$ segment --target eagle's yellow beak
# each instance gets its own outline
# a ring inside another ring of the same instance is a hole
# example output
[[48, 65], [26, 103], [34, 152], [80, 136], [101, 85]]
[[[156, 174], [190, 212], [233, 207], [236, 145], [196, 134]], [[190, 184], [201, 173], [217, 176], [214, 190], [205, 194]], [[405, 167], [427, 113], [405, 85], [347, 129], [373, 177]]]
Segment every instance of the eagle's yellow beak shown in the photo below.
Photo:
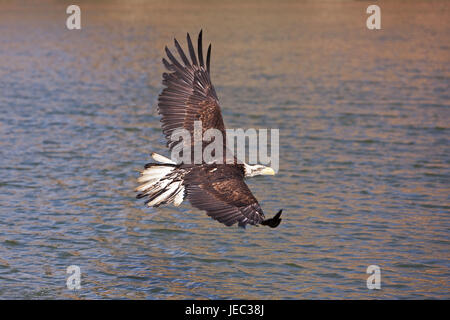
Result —
[[260, 174], [263, 175], [275, 175], [275, 171], [270, 167], [266, 167], [262, 170], [261, 170]]

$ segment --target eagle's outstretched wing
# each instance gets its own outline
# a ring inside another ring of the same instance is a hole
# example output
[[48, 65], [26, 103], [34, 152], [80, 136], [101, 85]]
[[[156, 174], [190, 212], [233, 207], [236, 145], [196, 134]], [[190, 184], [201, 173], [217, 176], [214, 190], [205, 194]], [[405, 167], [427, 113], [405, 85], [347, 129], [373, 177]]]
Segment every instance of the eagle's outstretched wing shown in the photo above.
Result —
[[195, 168], [185, 179], [186, 191], [186, 197], [194, 207], [206, 211], [208, 216], [228, 226], [238, 223], [239, 226], [244, 227], [248, 224], [255, 225], [260, 224], [267, 225], [273, 228], [279, 225], [281, 212], [274, 218], [264, 220], [264, 214], [258, 202], [244, 181], [243, 176], [239, 171], [239, 167], [223, 165], [225, 166], [212, 167], [204, 166]]
[[189, 34], [187, 34], [187, 40], [189, 52], [191, 60], [187, 58], [180, 45], [176, 39], [174, 39], [175, 46], [183, 63], [180, 63], [166, 46], [165, 50], [169, 61], [163, 58], [163, 62], [169, 73], [163, 73], [163, 83], [166, 87], [159, 96], [158, 103], [158, 112], [162, 117], [162, 129], [165, 136], [168, 140], [168, 146], [171, 150], [179, 141], [171, 141], [171, 136], [174, 130], [183, 128], [188, 130], [193, 138], [194, 126], [194, 121], [202, 121], [203, 134], [206, 130], [212, 128], [220, 130], [225, 143], [225, 128], [217, 96], [210, 78], [210, 64], [211, 46], [210, 44], [207, 52], [206, 67], [203, 60], [202, 37], [202, 32], [201, 30], [198, 39], [198, 60], [191, 40]]
[[230, 178], [225, 180], [215, 182], [211, 182], [207, 180], [203, 183], [189, 186], [186, 191], [187, 198], [193, 206], [201, 210], [205, 210], [208, 216], [228, 226], [238, 223], [242, 228], [247, 224], [255, 225], [261, 223], [264, 219], [264, 215], [262, 209], [248, 187], [242, 179]]

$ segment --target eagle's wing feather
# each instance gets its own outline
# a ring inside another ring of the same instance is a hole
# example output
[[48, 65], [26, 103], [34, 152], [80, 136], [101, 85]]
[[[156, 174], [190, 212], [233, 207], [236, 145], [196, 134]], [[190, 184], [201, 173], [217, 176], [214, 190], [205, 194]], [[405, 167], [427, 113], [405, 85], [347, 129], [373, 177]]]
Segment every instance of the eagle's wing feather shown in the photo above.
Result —
[[180, 45], [176, 39], [174, 40], [176, 49], [181, 58], [182, 64], [178, 61], [167, 47], [165, 49], [169, 61], [163, 58], [163, 63], [170, 73], [163, 73], [163, 83], [166, 87], [159, 96], [158, 103], [158, 112], [162, 117], [161, 119], [163, 132], [168, 141], [168, 146], [171, 150], [179, 141], [171, 141], [171, 136], [174, 130], [183, 128], [188, 130], [193, 138], [194, 121], [202, 121], [203, 134], [206, 130], [213, 128], [221, 131], [225, 143], [225, 128], [217, 96], [210, 78], [210, 67], [209, 69], [211, 47], [209, 45], [207, 56], [207, 66], [204, 65], [202, 47], [202, 32], [200, 32], [198, 40], [198, 62], [189, 34], [187, 36], [189, 54], [192, 61], [188, 59]]
[[216, 179], [213, 177], [207, 177], [201, 182], [188, 185], [186, 190], [187, 198], [194, 207], [206, 211], [208, 216], [228, 226], [238, 223], [242, 228], [247, 224], [257, 225], [264, 221], [264, 214], [258, 202], [242, 178], [236, 175], [232, 175], [221, 179]]

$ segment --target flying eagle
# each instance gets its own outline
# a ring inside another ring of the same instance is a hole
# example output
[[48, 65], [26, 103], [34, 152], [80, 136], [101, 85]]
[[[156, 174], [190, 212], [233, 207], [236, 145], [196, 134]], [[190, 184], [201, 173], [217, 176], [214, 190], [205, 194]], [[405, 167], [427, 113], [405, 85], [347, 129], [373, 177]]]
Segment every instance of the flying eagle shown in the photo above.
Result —
[[[274, 169], [265, 166], [234, 162], [195, 164], [177, 163], [159, 154], [152, 153], [152, 157], [157, 163], [147, 163], [138, 180], [141, 185], [136, 188], [138, 198], [147, 198], [146, 202], [148, 206], [157, 207], [164, 204], [172, 203], [177, 207], [186, 199], [195, 207], [206, 212], [208, 216], [228, 226], [238, 223], [239, 227], [244, 227], [248, 224], [255, 225], [261, 224], [274, 228], [280, 224], [281, 209], [272, 219], [266, 219], [258, 202], [244, 181], [244, 178], [259, 175], [275, 175]], [[171, 141], [171, 136], [174, 130], [182, 128], [188, 130], [193, 136], [194, 128], [194, 121], [202, 121], [202, 132], [212, 128], [220, 130], [225, 141], [226, 132], [217, 95], [210, 79], [210, 67], [211, 45], [209, 45], [205, 65], [203, 57], [202, 40], [202, 30], [198, 37], [197, 57], [189, 34], [186, 34], [190, 60], [186, 56], [178, 41], [174, 38], [174, 43], [182, 62], [178, 61], [166, 46], [165, 51], [169, 61], [163, 58], [163, 64], [170, 73], [163, 73], [163, 82], [164, 88], [158, 99], [158, 112], [161, 116], [162, 128], [163, 133], [168, 140], [167, 145], [171, 151], [175, 146], [177, 141]]]

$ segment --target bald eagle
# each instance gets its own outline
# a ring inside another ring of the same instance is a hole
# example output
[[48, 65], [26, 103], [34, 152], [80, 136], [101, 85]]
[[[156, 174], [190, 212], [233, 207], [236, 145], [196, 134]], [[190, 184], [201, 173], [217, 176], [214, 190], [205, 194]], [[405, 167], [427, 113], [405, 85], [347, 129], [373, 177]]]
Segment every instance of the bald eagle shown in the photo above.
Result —
[[[178, 207], [186, 199], [195, 207], [206, 212], [208, 216], [228, 226], [238, 223], [239, 227], [244, 227], [248, 224], [255, 225], [261, 224], [274, 228], [280, 224], [282, 209], [272, 218], [266, 219], [258, 202], [245, 183], [244, 178], [259, 175], [275, 175], [274, 169], [261, 165], [251, 165], [234, 161], [221, 164], [204, 162], [197, 164], [177, 163], [170, 159], [152, 152], [152, 158], [157, 162], [146, 164], [137, 181], [142, 184], [136, 188], [137, 198], [147, 198], [146, 205], [154, 207], [171, 203]], [[193, 135], [194, 127], [194, 121], [202, 121], [202, 132], [212, 128], [220, 130], [225, 140], [226, 132], [217, 95], [210, 78], [210, 69], [211, 45], [209, 45], [205, 65], [203, 57], [202, 40], [202, 31], [199, 32], [197, 47], [197, 57], [189, 34], [187, 34], [187, 42], [190, 58], [188, 59], [178, 41], [174, 38], [174, 43], [182, 62], [178, 61], [166, 46], [165, 51], [169, 61], [163, 58], [163, 64], [169, 72], [163, 74], [163, 83], [165, 87], [158, 98], [158, 112], [161, 117], [163, 135], [168, 139], [167, 145], [171, 151], [175, 146], [177, 141], [172, 141], [171, 136], [175, 129], [185, 128]]]

